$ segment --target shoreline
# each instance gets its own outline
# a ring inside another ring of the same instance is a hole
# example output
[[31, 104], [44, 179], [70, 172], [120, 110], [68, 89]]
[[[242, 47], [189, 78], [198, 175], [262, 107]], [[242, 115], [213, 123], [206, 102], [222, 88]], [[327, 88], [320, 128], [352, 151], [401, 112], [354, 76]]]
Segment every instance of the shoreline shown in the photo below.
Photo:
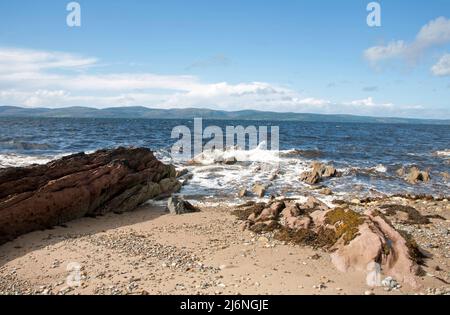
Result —
[[[0, 247], [0, 294], [231, 294], [328, 294], [367, 294], [450, 294], [450, 205], [448, 197], [417, 194], [392, 195], [374, 194], [370, 197], [358, 197], [358, 189], [345, 193], [332, 191], [330, 182], [346, 181], [345, 175], [331, 164], [314, 162], [300, 174], [286, 174], [284, 170], [271, 167], [265, 173], [261, 164], [252, 164], [248, 176], [258, 176], [249, 181], [239, 173], [245, 165], [236, 158], [212, 160], [213, 164], [196, 170], [165, 165], [146, 148], [122, 148], [102, 150], [89, 154], [75, 154], [43, 165], [8, 169], [0, 173], [2, 180], [0, 193], [3, 197], [0, 207], [3, 243]], [[430, 173], [416, 168], [404, 170], [397, 176], [411, 185], [424, 185], [430, 182]], [[230, 195], [227, 190], [216, 194], [217, 189], [208, 179], [220, 185], [232, 167], [238, 180], [228, 180], [236, 190]], [[213, 187], [209, 195], [195, 194], [195, 189], [203, 185], [207, 189]], [[368, 280], [375, 271], [376, 280]]]
[[[232, 213], [236, 206], [223, 203], [212, 207], [198, 204], [202, 212], [180, 215], [168, 214], [164, 206], [156, 204], [146, 204], [134, 211], [121, 214], [108, 214], [94, 218], [82, 218], [48, 230], [29, 233], [1, 246], [0, 255], [0, 294], [213, 294], [324, 294], [329, 295], [356, 294], [450, 294], [450, 270], [449, 247], [450, 207], [447, 202], [444, 210], [439, 202], [423, 200], [409, 201], [395, 196], [385, 201], [400, 203], [413, 203], [421, 214], [445, 216], [445, 220], [432, 219], [432, 225], [410, 226], [409, 230], [420, 245], [433, 254], [424, 267], [425, 275], [419, 278], [419, 290], [405, 286], [389, 291], [382, 287], [370, 288], [366, 283], [364, 272], [351, 271], [346, 273], [338, 272], [331, 262], [329, 253], [305, 246], [295, 245], [273, 239], [270, 234], [259, 235], [242, 228], [242, 223]], [[67, 278], [71, 273], [67, 266], [74, 262], [79, 264], [81, 269], [81, 287], [67, 287]], [[439, 229], [446, 229], [447, 234], [439, 233]]]

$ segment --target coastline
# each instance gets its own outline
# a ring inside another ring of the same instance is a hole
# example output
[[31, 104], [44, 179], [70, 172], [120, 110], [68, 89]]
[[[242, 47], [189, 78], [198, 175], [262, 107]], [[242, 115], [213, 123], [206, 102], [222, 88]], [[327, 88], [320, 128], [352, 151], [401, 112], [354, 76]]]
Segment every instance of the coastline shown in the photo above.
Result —
[[[266, 162], [274, 157], [272, 152], [248, 151], [210, 152], [189, 163], [176, 166], [162, 163], [147, 148], [121, 148], [76, 154], [41, 165], [7, 169], [0, 173], [2, 197], [0, 205], [4, 245], [0, 245], [0, 295], [19, 294], [108, 294], [149, 294], [160, 295], [197, 294], [284, 294], [368, 295], [395, 294], [450, 294], [450, 204], [448, 195], [399, 194], [389, 195], [377, 193], [364, 197], [356, 191], [334, 192], [330, 183], [347, 182], [346, 175], [332, 165], [318, 162], [297, 161], [295, 156], [284, 165], [294, 162], [294, 169], [289, 173]], [[397, 172], [398, 178], [413, 187], [427, 186], [431, 178], [428, 172], [415, 167]], [[378, 268], [375, 285], [368, 280], [373, 271], [367, 269], [372, 262]], [[198, 188], [210, 189], [214, 183], [220, 184], [207, 194], [196, 194]], [[232, 184], [226, 192], [216, 193], [225, 180]], [[248, 163], [262, 154], [264, 160]], [[241, 175], [244, 168], [248, 168], [247, 178]], [[337, 216], [331, 223], [329, 215]]]

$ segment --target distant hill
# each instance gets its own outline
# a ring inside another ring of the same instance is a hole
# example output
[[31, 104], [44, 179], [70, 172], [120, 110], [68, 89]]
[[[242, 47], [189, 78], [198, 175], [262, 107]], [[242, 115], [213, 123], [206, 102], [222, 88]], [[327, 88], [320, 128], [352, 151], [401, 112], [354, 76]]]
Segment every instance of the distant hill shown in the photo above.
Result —
[[345, 115], [330, 115], [299, 113], [288, 113], [270, 112], [253, 110], [231, 111], [224, 111], [205, 109], [190, 108], [182, 109], [155, 109], [144, 107], [120, 107], [100, 109], [85, 107], [73, 107], [53, 109], [45, 108], [27, 108], [11, 106], [0, 106], [0, 117], [32, 117], [65, 118], [136, 118], [159, 119], [192, 119], [196, 117], [200, 117], [204, 119], [227, 120], [260, 120], [283, 121], [327, 122], [357, 122], [362, 123], [423, 124], [450, 125], [450, 119], [445, 120], [417, 119], [385, 117], [376, 117]]

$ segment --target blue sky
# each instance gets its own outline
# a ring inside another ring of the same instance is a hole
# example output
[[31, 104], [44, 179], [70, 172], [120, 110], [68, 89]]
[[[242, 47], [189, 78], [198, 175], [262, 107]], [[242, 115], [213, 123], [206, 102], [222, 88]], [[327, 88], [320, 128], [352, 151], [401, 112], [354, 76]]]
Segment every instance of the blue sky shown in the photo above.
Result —
[[370, 28], [366, 22], [368, 0], [261, 1], [251, 0], [204, 1], [196, 0], [173, 1], [117, 0], [78, 0], [81, 7], [81, 27], [69, 28], [66, 23], [66, 5], [71, 1], [57, 0], [17, 0], [0, 2], [0, 103], [7, 105], [58, 107], [77, 105], [99, 107], [140, 105], [150, 107], [202, 107], [231, 110], [249, 109], [284, 111], [435, 118], [450, 118], [450, 2], [446, 0], [416, 1], [397, 0], [381, 1], [381, 27]]

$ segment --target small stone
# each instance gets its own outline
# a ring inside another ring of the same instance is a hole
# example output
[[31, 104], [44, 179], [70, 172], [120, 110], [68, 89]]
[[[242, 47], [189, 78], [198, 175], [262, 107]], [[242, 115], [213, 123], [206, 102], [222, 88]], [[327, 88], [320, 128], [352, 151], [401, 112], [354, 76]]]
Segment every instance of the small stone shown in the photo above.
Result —
[[387, 289], [391, 290], [397, 288], [398, 288], [399, 285], [397, 281], [391, 277], [387, 277], [381, 282], [382, 286], [386, 288]]
[[320, 194], [329, 196], [333, 194], [332, 190], [328, 188], [324, 188], [319, 191]]
[[184, 214], [188, 213], [199, 212], [200, 210], [196, 207], [181, 198], [176, 196], [172, 196], [168, 201], [167, 207], [172, 214]]

